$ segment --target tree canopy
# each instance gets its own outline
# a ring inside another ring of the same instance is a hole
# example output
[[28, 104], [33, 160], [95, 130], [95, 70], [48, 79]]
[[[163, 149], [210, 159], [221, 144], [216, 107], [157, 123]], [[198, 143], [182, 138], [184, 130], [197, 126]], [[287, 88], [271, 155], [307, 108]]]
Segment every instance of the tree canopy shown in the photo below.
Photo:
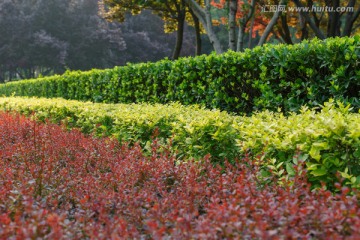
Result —
[[203, 30], [200, 25], [197, 17], [188, 7], [185, 0], [101, 0], [100, 2], [101, 10], [100, 8], [101, 13], [107, 20], [112, 21], [124, 22], [125, 20], [126, 13], [130, 12], [135, 15], [144, 10], [150, 10], [155, 14], [162, 18], [164, 22], [164, 30], [166, 33], [177, 32], [176, 44], [175, 44], [172, 58], [175, 59], [179, 58], [182, 46], [185, 23], [186, 22], [190, 25], [195, 27], [197, 48], [196, 50], [196, 54], [201, 54], [201, 40], [200, 35]]

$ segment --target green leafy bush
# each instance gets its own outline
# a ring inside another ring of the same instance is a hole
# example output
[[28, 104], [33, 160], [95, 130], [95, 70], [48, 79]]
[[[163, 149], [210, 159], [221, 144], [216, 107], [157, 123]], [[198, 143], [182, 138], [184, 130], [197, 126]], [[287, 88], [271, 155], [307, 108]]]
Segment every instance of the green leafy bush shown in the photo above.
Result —
[[63, 121], [70, 127], [76, 127], [87, 133], [93, 132], [98, 135], [111, 135], [122, 141], [133, 143], [138, 141], [146, 149], [151, 150], [150, 144], [153, 133], [157, 132], [159, 141], [165, 144], [172, 140], [172, 150], [177, 152], [178, 159], [194, 158], [198, 159], [210, 153], [214, 162], [223, 162], [225, 158], [232, 162], [237, 158], [252, 156], [259, 159], [264, 168], [263, 172], [266, 176], [268, 170], [276, 171], [280, 177], [285, 173], [292, 174], [294, 165], [300, 160], [305, 160], [310, 175], [309, 179], [316, 185], [323, 181], [333, 186], [338, 171], [354, 186], [358, 186], [360, 182], [360, 114], [351, 112], [349, 107], [333, 101], [327, 102], [320, 111], [303, 107], [299, 114], [292, 113], [289, 117], [279, 113], [267, 111], [255, 113], [250, 117], [235, 116], [218, 110], [207, 110], [197, 106], [184, 106], [178, 103], [174, 103], [166, 105], [156, 104], [107, 104], [72, 101], [61, 99], [44, 99], [12, 97], [10, 98], [0, 98], [0, 108], [6, 111], [16, 111], [28, 115], [34, 113], [37, 119], [42, 120], [49, 118], [57, 122]]
[[270, 159], [266, 166], [276, 172], [280, 166], [291, 175], [293, 172], [293, 166], [298, 164], [299, 159], [306, 161], [307, 169], [310, 174], [309, 180], [318, 184], [322, 181], [333, 185], [337, 179], [335, 176], [339, 170], [343, 178], [348, 179], [350, 184], [357, 186], [360, 184], [360, 114], [355, 114], [350, 112], [350, 105], [345, 106], [341, 103], [335, 104], [332, 100], [325, 103], [320, 112], [304, 107], [301, 109], [300, 114], [292, 114], [286, 117], [280, 113], [274, 113], [267, 111], [258, 113], [251, 117], [243, 118], [243, 123], [239, 125], [233, 126], [238, 130], [240, 138], [237, 141], [243, 152], [248, 151], [253, 152], [256, 154], [262, 153], [262, 159]]
[[34, 113], [36, 118], [42, 121], [47, 119], [51, 119], [55, 122], [63, 121], [70, 128], [79, 128], [86, 133], [93, 133], [99, 136], [108, 135], [112, 135], [122, 142], [128, 142], [133, 143], [139, 141], [143, 147], [148, 147], [154, 134], [166, 144], [172, 138], [173, 150], [178, 152], [178, 157], [196, 158], [200, 158], [209, 153], [214, 157], [214, 161], [225, 158], [234, 159], [238, 152], [235, 146], [236, 133], [232, 126], [233, 122], [236, 117], [224, 112], [217, 110], [207, 110], [199, 106], [184, 106], [178, 103], [172, 103], [167, 105], [155, 104], [108, 104], [73, 101], [75, 100], [26, 98], [13, 97], [11, 98], [0, 98], [0, 105], [3, 110], [10, 111], [17, 111], [23, 114], [28, 115]]
[[317, 106], [332, 98], [351, 104], [357, 110], [360, 106], [359, 96], [360, 88], [360, 35], [352, 38], [339, 38], [307, 41], [294, 45], [267, 45], [240, 53], [230, 51], [221, 55], [200, 56], [192, 58], [183, 58], [176, 61], [164, 60], [153, 63], [144, 63], [104, 70], [93, 70], [86, 72], [68, 72], [61, 76], [55, 76], [32, 80], [18, 81], [0, 85], [0, 94], [8, 96], [14, 94], [18, 96], [59, 97], [84, 101], [111, 103], [139, 103], [143, 102], [160, 103], [167, 103], [176, 101], [186, 105], [191, 104], [200, 104], [211, 109], [215, 108], [232, 112], [250, 113], [254, 110], [276, 110], [280, 107], [283, 112], [296, 111], [304, 105], [311, 107]]

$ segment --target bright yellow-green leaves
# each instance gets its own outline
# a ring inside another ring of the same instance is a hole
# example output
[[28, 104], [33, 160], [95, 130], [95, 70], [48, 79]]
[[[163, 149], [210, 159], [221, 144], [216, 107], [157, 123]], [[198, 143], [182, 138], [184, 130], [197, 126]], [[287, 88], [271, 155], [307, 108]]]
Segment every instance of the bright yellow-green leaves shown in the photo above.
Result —
[[161, 142], [165, 144], [172, 139], [172, 149], [177, 152], [178, 160], [184, 160], [190, 158], [200, 158], [209, 153], [213, 156], [213, 161], [223, 162], [226, 157], [231, 161], [249, 154], [258, 159], [267, 169], [271, 169], [281, 176], [285, 174], [294, 174], [293, 166], [300, 161], [306, 161], [307, 169], [311, 175], [310, 180], [316, 183], [323, 181], [331, 184], [336, 181], [335, 175], [338, 170], [349, 180], [349, 184], [356, 185], [360, 183], [356, 180], [360, 173], [360, 114], [350, 112], [351, 108], [331, 100], [323, 105], [321, 111], [310, 109], [304, 107], [299, 114], [292, 114], [288, 116], [278, 113], [267, 111], [255, 113], [249, 117], [232, 115], [218, 110], [207, 110], [198, 106], [184, 106], [178, 103], [173, 103], [165, 105], [157, 104], [107, 104], [72, 101], [60, 99], [46, 99], [10, 97], [0, 99], [0, 110], [12, 110], [27, 114], [35, 113], [35, 117], [41, 120], [50, 118], [57, 122], [63, 121], [70, 127], [77, 127], [86, 132], [92, 132], [98, 135], [113, 135], [121, 141], [135, 142], [139, 141], [147, 149], [153, 133], [158, 128], [158, 136]]
[[235, 118], [225, 112], [214, 110], [213, 111], [204, 109], [198, 106], [190, 106], [186, 107], [176, 103], [172, 103], [167, 105], [155, 104], [106, 104], [86, 102], [71, 101], [62, 99], [20, 98], [0, 98], [0, 105], [3, 110], [14, 110], [26, 114], [34, 112], [36, 117], [41, 120], [48, 118], [54, 119], [56, 121], [65, 121], [68, 126], [79, 128], [88, 133], [93, 132], [98, 135], [113, 135], [121, 141], [127, 141], [132, 142], [139, 141], [145, 146], [147, 142], [151, 140], [152, 133], [158, 128], [160, 138], [166, 142], [173, 137], [173, 149], [179, 150], [179, 157], [185, 156], [188, 158], [200, 158], [210, 153], [217, 159], [226, 157], [234, 159], [236, 150], [235, 147], [234, 135], [228, 141], [229, 132], [234, 130], [231, 126]]
[[341, 104], [337, 107], [333, 101], [324, 104], [321, 112], [304, 108], [300, 114], [293, 114], [288, 117], [284, 117], [283, 115], [266, 112], [259, 113], [249, 118], [243, 118], [247, 121], [236, 127], [240, 133], [241, 138], [237, 140], [239, 145], [243, 150], [250, 149], [258, 152], [263, 151], [268, 157], [275, 158], [277, 162], [290, 162], [294, 155], [298, 152], [302, 154], [308, 154], [309, 158], [308, 163], [308, 169], [313, 176], [326, 182], [336, 181], [333, 175], [338, 170], [345, 169], [347, 166], [356, 177], [360, 172], [359, 160], [360, 154], [360, 114], [349, 113], [349, 106], [345, 106]]

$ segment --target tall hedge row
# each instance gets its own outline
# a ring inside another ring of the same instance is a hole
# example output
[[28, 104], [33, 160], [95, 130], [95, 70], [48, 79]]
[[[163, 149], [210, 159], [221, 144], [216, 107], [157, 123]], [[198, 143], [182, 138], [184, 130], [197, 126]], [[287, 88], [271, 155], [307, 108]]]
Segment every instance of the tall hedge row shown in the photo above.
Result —
[[137, 103], [141, 102], [166, 103], [173, 101], [178, 101], [184, 104], [200, 104], [210, 108], [216, 108], [233, 112], [250, 112], [263, 109], [277, 110], [279, 108], [286, 112], [299, 110], [302, 105], [315, 106], [324, 102], [330, 98], [338, 99], [352, 104], [353, 108], [360, 109], [360, 35], [350, 38], [335, 38], [322, 41], [318, 40], [307, 41], [294, 45], [267, 45], [240, 53], [230, 51], [221, 55], [213, 54], [206, 56], [183, 58], [176, 61], [164, 60], [153, 63], [130, 64], [126, 66], [103, 70], [93, 70], [86, 72], [68, 72], [63, 75], [8, 83], [0, 85], [0, 95], [7, 95], [49, 97], [59, 97], [76, 100], [111, 103]]

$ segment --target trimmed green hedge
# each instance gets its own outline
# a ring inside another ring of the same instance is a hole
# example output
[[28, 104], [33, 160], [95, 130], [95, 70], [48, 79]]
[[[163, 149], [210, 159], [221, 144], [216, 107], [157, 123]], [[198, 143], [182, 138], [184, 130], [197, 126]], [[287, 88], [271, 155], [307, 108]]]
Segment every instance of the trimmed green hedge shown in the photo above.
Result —
[[360, 186], [360, 113], [351, 113], [350, 108], [339, 103], [337, 107], [332, 101], [326, 103], [319, 112], [306, 108], [302, 108], [299, 114], [292, 113], [288, 116], [278, 113], [267, 111], [255, 113], [250, 117], [244, 117], [236, 116], [217, 110], [210, 111], [196, 106], [186, 106], [176, 103], [167, 105], [155, 104], [106, 104], [86, 102], [71, 101], [60, 99], [13, 98], [0, 98], [0, 110], [15, 111], [28, 115], [34, 113], [36, 118], [42, 120], [49, 118], [56, 122], [64, 122], [70, 127], [80, 128], [84, 132], [93, 132], [98, 135], [113, 135], [121, 141], [133, 143], [138, 141], [146, 149], [151, 149], [150, 143], [153, 131], [158, 131], [159, 141], [165, 145], [172, 139], [172, 150], [177, 152], [179, 159], [194, 158], [201, 158], [210, 153], [213, 161], [220, 162], [227, 158], [231, 161], [237, 157], [241, 158], [247, 154], [256, 158], [267, 167], [262, 171], [266, 177], [268, 167], [281, 176], [286, 172], [291, 175], [293, 171], [293, 165], [301, 160], [305, 161], [310, 174], [310, 180], [315, 183], [323, 181], [333, 186], [338, 169], [348, 181], [355, 186]]
[[332, 98], [351, 104], [356, 109], [360, 109], [360, 35], [350, 38], [337, 38], [333, 39], [305, 41], [300, 44], [292, 45], [267, 45], [240, 53], [231, 51], [221, 55], [202, 56], [191, 58], [183, 58], [176, 61], [164, 60], [154, 63], [144, 63], [104, 70], [94, 70], [86, 72], [68, 72], [61, 76], [55, 76], [32, 80], [18, 81], [0, 85], [0, 95], [9, 96], [13, 94], [18, 96], [59, 97], [84, 101], [111, 103], [139, 103], [143, 102], [158, 103], [165, 103], [176, 101], [186, 104], [199, 104], [207, 107], [236, 112], [250, 113], [255, 110], [269, 109], [274, 110], [280, 108], [285, 112], [299, 110], [302, 105], [317, 106]]
[[64, 122], [70, 128], [78, 128], [85, 133], [94, 133], [99, 136], [114, 136], [121, 142], [128, 142], [132, 143], [139, 142], [143, 147], [147, 146], [151, 143], [154, 132], [157, 132], [157, 136], [165, 145], [172, 138], [173, 145], [172, 147], [174, 151], [178, 151], [178, 157], [194, 158], [199, 159], [210, 153], [215, 161], [226, 158], [233, 159], [238, 155], [238, 151], [236, 147], [235, 134], [229, 134], [235, 132], [232, 126], [233, 122], [238, 118], [227, 113], [216, 110], [207, 110], [198, 106], [184, 106], [178, 103], [173, 103], [165, 105], [159, 104], [109, 104], [85, 102], [81, 102], [72, 100], [37, 98], [29, 98], [12, 97], [8, 98], [0, 98], [0, 110], [11, 111], [16, 111], [26, 115], [34, 113], [39, 120], [51, 119], [55, 122]]

